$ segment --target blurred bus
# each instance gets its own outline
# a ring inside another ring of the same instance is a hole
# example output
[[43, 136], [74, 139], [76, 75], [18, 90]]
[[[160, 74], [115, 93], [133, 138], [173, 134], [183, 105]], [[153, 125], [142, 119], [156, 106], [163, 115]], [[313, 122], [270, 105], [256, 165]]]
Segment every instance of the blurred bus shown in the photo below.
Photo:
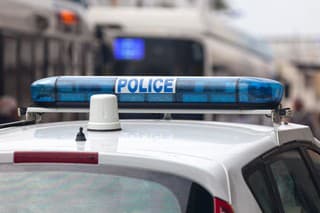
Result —
[[174, 1], [154, 0], [143, 1], [135, 0], [120, 1], [114, 0], [89, 0], [88, 20], [90, 25], [96, 32], [100, 49], [96, 57], [96, 74], [131, 75], [189, 75], [193, 76], [212, 75], [245, 75], [265, 77], [274, 77], [271, 51], [265, 43], [240, 31], [232, 26], [225, 16], [215, 10], [215, 1], [207, 0], [178, 0]]
[[[223, 13], [217, 11], [215, 1], [206, 0], [109, 0], [89, 0], [88, 19], [89, 25], [96, 34], [98, 49], [95, 59], [95, 74], [102, 75], [155, 75], [200, 76], [224, 76], [241, 75], [274, 78], [273, 59], [269, 47], [263, 42], [242, 32], [231, 25], [229, 21]], [[203, 115], [183, 116], [173, 115], [174, 118], [203, 119]], [[205, 119], [212, 120], [211, 116], [207, 115]], [[260, 119], [251, 123], [261, 123]], [[217, 118], [221, 121], [225, 117]]]
[[30, 97], [29, 87], [32, 81], [43, 77], [63, 74], [72, 75], [83, 75], [92, 72], [92, 49], [91, 45], [92, 37], [85, 19], [85, 6], [83, 0], [43, 0], [39, 1], [33, 0], [0, 0], [0, 96], [4, 95], [14, 97], [18, 100], [19, 107], [29, 105]]

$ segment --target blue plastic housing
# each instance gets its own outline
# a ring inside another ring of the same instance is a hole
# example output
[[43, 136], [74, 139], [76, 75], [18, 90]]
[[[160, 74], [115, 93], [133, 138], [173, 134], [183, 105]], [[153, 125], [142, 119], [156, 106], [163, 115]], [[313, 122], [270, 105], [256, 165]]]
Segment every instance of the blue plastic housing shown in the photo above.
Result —
[[[129, 92], [121, 93], [116, 92], [117, 80], [124, 77], [78, 76], [64, 76], [62, 77], [52, 77], [39, 80], [34, 82], [31, 87], [32, 99], [35, 104], [45, 106], [70, 106], [74, 107], [87, 106], [92, 95], [97, 94], [116, 94], [118, 97], [119, 106], [129, 108], [145, 107], [146, 108], [184, 108], [231, 109], [271, 109], [275, 108], [280, 104], [283, 94], [283, 87], [279, 82], [267, 79], [248, 77], [145, 77], [148, 82], [151, 78], [160, 82], [163, 79], [174, 79], [174, 86], [171, 81], [169, 92], [149, 92], [142, 87], [141, 91], [132, 93]], [[143, 77], [136, 77], [141, 80]]]

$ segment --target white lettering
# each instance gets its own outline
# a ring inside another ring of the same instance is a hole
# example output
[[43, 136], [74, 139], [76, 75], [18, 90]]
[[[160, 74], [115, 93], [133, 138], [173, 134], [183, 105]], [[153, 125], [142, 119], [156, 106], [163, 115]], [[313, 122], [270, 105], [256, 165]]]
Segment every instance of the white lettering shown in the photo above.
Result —
[[116, 82], [115, 87], [115, 92], [116, 94], [127, 93], [175, 93], [176, 91], [176, 78], [174, 77], [119, 77]]

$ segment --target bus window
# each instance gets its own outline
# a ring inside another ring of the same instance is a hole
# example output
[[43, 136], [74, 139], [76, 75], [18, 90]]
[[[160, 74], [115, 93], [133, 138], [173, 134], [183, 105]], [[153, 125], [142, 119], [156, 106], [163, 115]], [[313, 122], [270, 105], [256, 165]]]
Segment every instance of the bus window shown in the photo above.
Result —
[[55, 40], [49, 40], [49, 57], [48, 55], [49, 61], [48, 72], [48, 76], [54, 76], [57, 70], [58, 70], [59, 58], [59, 42]]
[[72, 45], [72, 49], [70, 49], [73, 53], [71, 54], [73, 58], [73, 74], [76, 75], [86, 75], [91, 73], [92, 68], [88, 66], [93, 66], [90, 58], [91, 54], [91, 50], [90, 45], [89, 45], [85, 43], [74, 43], [74, 45]]
[[113, 54], [114, 58], [113, 71], [113, 75], [184, 75], [201, 76], [204, 72], [204, 54], [202, 45], [196, 41], [178, 39], [160, 38], [137, 38], [119, 37], [114, 39], [113, 44]]
[[210, 0], [209, 3], [209, 8], [212, 10], [224, 10], [228, 9], [228, 6], [226, 2], [222, 0]]
[[82, 44], [76, 43], [73, 46], [73, 53], [74, 51], [73, 58], [73, 74], [76, 75], [81, 75], [81, 59], [82, 59], [81, 57], [82, 53], [81, 55], [82, 50], [81, 45]]
[[87, 51], [89, 51], [89, 50], [86, 46], [85, 44], [82, 44], [80, 49], [79, 56], [80, 61], [79, 62], [81, 75], [86, 75], [87, 62], [86, 59]]
[[65, 42], [63, 46], [64, 51], [63, 52], [63, 57], [65, 65], [65, 75], [72, 75], [73, 73], [73, 58], [74, 52], [73, 43], [71, 42]]
[[36, 39], [35, 42], [34, 46], [35, 56], [34, 62], [35, 64], [35, 79], [39, 79], [45, 76], [44, 64], [45, 62], [45, 45], [44, 40], [40, 39]]
[[[30, 39], [26, 38], [22, 38], [20, 41], [19, 56], [19, 68], [18, 73], [19, 71], [18, 79], [19, 79], [18, 83], [20, 88], [19, 87], [19, 91], [22, 91], [18, 93], [19, 100], [19, 104], [23, 105], [24, 106], [28, 105], [31, 99], [30, 97], [30, 93], [24, 91], [29, 91], [30, 87], [31, 84], [34, 79], [34, 74], [33, 76], [34, 69], [33, 64], [33, 59], [32, 57], [34, 56], [33, 49], [32, 41]], [[23, 92], [23, 94], [20, 93]]]
[[179, 7], [183, 8], [188, 7], [193, 7], [198, 6], [198, 5], [200, 1], [198, 0], [182, 0], [178, 1], [166, 0], [152, 0], [154, 1], [146, 0], [89, 0], [88, 2], [90, 6], [95, 5], [103, 6], [124, 7], [157, 7], [174, 8]]
[[57, 45], [58, 45], [58, 49], [59, 55], [56, 68], [55, 73], [55, 75], [64, 75], [65, 71], [65, 60], [64, 55], [65, 43], [63, 41], [59, 41]]
[[85, 46], [84, 54], [85, 60], [85, 71], [87, 75], [94, 75], [94, 65], [93, 56], [94, 52], [92, 48], [91, 49], [91, 45], [87, 43], [87, 44], [83, 45]]
[[18, 43], [16, 38], [12, 37], [4, 37], [3, 39], [4, 43], [3, 56], [4, 57], [3, 62], [3, 90], [4, 95], [8, 95], [13, 97], [17, 97], [17, 90], [18, 92], [17, 84], [17, 80], [16, 78], [18, 74], [17, 63], [17, 53]]

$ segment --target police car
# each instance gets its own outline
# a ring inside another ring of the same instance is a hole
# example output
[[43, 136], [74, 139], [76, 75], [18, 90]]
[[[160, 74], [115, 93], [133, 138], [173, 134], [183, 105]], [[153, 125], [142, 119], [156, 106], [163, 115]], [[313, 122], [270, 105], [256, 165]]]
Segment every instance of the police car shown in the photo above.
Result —
[[[171, 213], [232, 213], [277, 212], [282, 213], [320, 212], [320, 156], [319, 141], [313, 137], [309, 127], [287, 123], [288, 110], [280, 107], [283, 90], [281, 83], [267, 79], [243, 77], [76, 77], [61, 76], [42, 79], [33, 83], [31, 88], [34, 105], [26, 109], [26, 120], [0, 126], [0, 212], [105, 212], [128, 213], [162, 212]], [[177, 121], [170, 119], [170, 113], [237, 114], [252, 114], [270, 117], [274, 121], [274, 126], [264, 126], [204, 121]], [[45, 113], [89, 113], [89, 120], [54, 123], [37, 123]], [[119, 120], [119, 113], [162, 113], [167, 115], [161, 120]]]

